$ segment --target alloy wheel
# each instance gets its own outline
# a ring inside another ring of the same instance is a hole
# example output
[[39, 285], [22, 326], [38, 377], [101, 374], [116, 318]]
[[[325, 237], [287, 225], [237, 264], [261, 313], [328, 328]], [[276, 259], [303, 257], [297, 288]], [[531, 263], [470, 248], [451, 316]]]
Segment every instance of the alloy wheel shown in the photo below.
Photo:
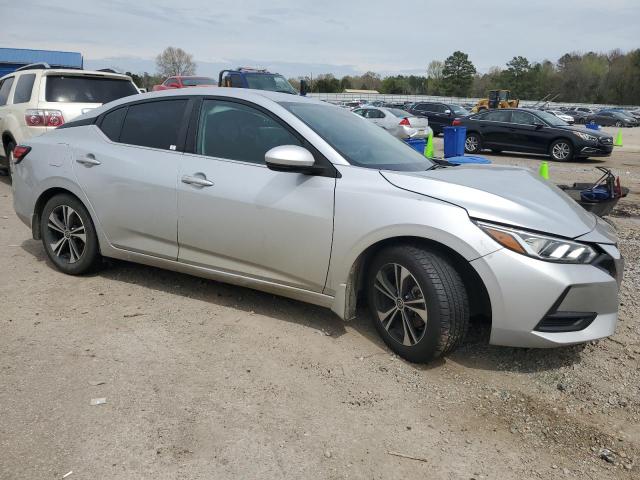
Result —
[[558, 142], [553, 146], [552, 153], [553, 157], [558, 160], [566, 160], [569, 156], [571, 152], [570, 146], [564, 142]]
[[407, 268], [395, 263], [390, 263], [381, 267], [376, 275], [374, 285], [375, 290], [373, 300], [378, 319], [384, 328], [395, 341], [406, 346], [412, 346], [418, 343], [425, 334], [428, 315], [425, 297], [417, 281]]
[[49, 245], [53, 254], [63, 260], [70, 264], [76, 263], [82, 256], [86, 247], [87, 237], [85, 227], [79, 214], [72, 208], [66, 205], [59, 205], [52, 210], [49, 216], [47, 226], [49, 233]]
[[478, 138], [474, 136], [470, 136], [466, 138], [465, 143], [465, 149], [470, 152], [474, 152], [478, 149], [479, 143]]

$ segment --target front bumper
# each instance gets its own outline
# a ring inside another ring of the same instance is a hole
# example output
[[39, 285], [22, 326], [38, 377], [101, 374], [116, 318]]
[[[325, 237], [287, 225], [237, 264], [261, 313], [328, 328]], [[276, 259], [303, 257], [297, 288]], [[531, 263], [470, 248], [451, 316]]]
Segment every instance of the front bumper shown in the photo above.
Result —
[[[618, 297], [619, 284], [612, 274], [621, 279], [623, 262], [616, 248], [607, 244], [607, 252], [614, 254], [615, 272], [592, 265], [559, 264], [537, 260], [505, 249], [500, 250], [470, 262], [484, 281], [490, 298], [492, 311], [492, 326], [490, 343], [503, 346], [544, 348], [581, 343], [613, 335], [617, 321]], [[578, 325], [580, 330], [568, 331], [541, 331], [541, 321], [549, 316], [566, 317], [565, 313], [583, 313], [590, 320]]]
[[592, 157], [603, 156], [610, 156], [613, 150], [613, 142], [609, 145], [604, 145], [599, 142], [597, 143], [585, 143], [579, 146], [578, 151], [579, 156], [587, 155]]

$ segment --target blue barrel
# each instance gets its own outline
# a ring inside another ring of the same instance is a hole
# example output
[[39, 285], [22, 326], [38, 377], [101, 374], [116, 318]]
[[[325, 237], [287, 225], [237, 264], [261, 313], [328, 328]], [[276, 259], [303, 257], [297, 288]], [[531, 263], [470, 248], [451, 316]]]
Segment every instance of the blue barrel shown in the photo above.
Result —
[[593, 123], [588, 123], [586, 124], [586, 128], [594, 130], [600, 130], [600, 125], [597, 124], [592, 122]]
[[408, 138], [404, 140], [404, 141], [415, 150], [419, 152], [420, 154], [424, 154], [424, 153], [426, 146], [426, 140], [424, 139], [418, 139]]
[[466, 127], [462, 126], [458, 126], [454, 127], [444, 127], [444, 158], [463, 156], [465, 152], [464, 148], [466, 137]]

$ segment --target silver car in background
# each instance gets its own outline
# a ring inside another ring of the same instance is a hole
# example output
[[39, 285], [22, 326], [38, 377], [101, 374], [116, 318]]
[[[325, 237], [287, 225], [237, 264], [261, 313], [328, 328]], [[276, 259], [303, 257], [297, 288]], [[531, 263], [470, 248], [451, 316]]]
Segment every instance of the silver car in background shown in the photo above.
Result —
[[396, 108], [366, 106], [353, 110], [354, 113], [366, 119], [387, 131], [397, 138], [402, 139], [414, 138], [419, 139], [428, 137], [432, 132], [428, 124], [428, 119], [425, 117], [417, 117], [406, 111]]
[[16, 147], [12, 167], [15, 212], [41, 242], [48, 258], [60, 271], [78, 276], [98, 267], [102, 256], [142, 263], [274, 293], [330, 308], [345, 321], [354, 318], [358, 304], [367, 304], [373, 324], [389, 347], [408, 360], [421, 363], [447, 353], [461, 343], [473, 315], [490, 320], [492, 344], [526, 347], [550, 347], [584, 342], [613, 334], [617, 319], [617, 297], [623, 264], [612, 227], [580, 207], [556, 187], [523, 168], [477, 165], [442, 168], [374, 125], [341, 108], [310, 99], [257, 90], [202, 88], [149, 93], [111, 102], [55, 130]]

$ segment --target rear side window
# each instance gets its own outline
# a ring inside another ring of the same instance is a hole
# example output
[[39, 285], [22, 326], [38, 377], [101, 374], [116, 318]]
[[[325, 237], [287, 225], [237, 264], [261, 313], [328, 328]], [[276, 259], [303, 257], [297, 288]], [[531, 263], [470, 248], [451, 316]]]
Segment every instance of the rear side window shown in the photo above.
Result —
[[[284, 145], [301, 145], [300, 141], [285, 127], [266, 114], [252, 107], [237, 103], [217, 100], [204, 100], [201, 112], [197, 142], [196, 153], [208, 156], [260, 164], [265, 164], [265, 153], [273, 147]], [[359, 123], [362, 121], [353, 119]]]
[[88, 103], [96, 103], [103, 104], [126, 96], [138, 94], [138, 91], [131, 81], [127, 80], [104, 77], [76, 76], [48, 75], [46, 79], [45, 99], [49, 102]]
[[501, 122], [510, 122], [511, 115], [511, 111], [503, 110], [498, 110], [496, 111], [492, 111], [486, 114], [486, 115], [483, 119], [488, 121]]
[[29, 102], [31, 98], [32, 94], [33, 87], [36, 75], [34, 74], [24, 74], [19, 77], [14, 94], [13, 104], [16, 104]]
[[127, 107], [123, 107], [110, 112], [104, 116], [100, 125], [100, 128], [106, 136], [114, 142], [118, 142], [120, 135], [124, 118], [127, 111]]
[[11, 89], [14, 79], [14, 77], [11, 77], [4, 80], [0, 85], [0, 106], [6, 105], [8, 100], [9, 93]]
[[243, 86], [242, 80], [240, 75], [238, 74], [231, 74], [230, 77], [231, 87], [235, 87], [242, 88]]
[[166, 100], [133, 105], [128, 108], [120, 136], [120, 142], [127, 144], [167, 150], [176, 150], [180, 131], [184, 123], [184, 116], [187, 103], [186, 98], [177, 100]]

